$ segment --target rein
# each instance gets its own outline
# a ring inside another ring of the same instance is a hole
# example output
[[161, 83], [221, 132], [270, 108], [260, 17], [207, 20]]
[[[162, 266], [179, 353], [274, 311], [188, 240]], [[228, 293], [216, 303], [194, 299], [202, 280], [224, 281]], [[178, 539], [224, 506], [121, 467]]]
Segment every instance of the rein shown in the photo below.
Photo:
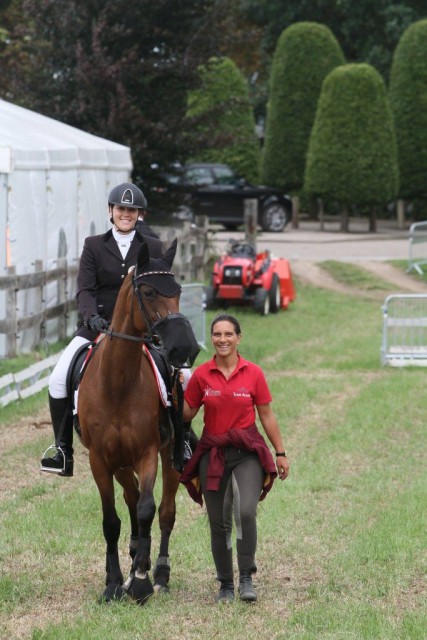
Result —
[[109, 329], [105, 330], [101, 330], [100, 333], [103, 333], [111, 339], [114, 337], [125, 339], [136, 342], [142, 342], [148, 344], [152, 343], [152, 338], [151, 336], [147, 338], [143, 337], [138, 337], [125, 334]]

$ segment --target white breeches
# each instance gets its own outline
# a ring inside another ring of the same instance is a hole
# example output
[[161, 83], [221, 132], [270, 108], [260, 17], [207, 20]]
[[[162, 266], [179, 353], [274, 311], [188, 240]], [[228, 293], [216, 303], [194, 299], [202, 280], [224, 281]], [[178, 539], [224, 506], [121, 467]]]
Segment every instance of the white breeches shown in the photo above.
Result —
[[80, 336], [76, 336], [71, 341], [62, 354], [50, 376], [49, 381], [49, 394], [54, 398], [67, 398], [66, 382], [69, 366], [74, 355], [81, 345], [89, 342], [90, 341]]

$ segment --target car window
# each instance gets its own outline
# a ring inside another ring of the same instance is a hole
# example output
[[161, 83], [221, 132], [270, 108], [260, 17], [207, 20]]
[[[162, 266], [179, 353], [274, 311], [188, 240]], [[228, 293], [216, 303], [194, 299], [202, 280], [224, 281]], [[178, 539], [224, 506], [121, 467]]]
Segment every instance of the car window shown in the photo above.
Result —
[[193, 185], [208, 185], [213, 184], [214, 180], [212, 175], [209, 169], [201, 167], [194, 167], [186, 170], [184, 181], [185, 183]]
[[236, 183], [236, 177], [233, 171], [228, 167], [214, 167], [213, 172], [215, 176], [215, 183], [223, 185], [232, 185]]

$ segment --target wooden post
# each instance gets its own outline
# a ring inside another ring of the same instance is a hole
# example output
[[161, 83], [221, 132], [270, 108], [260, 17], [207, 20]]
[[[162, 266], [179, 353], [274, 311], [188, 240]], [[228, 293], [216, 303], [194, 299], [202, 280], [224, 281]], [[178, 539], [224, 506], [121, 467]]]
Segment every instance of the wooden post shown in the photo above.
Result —
[[[45, 282], [41, 281], [39, 286], [36, 289], [33, 313], [43, 313], [45, 309], [45, 296], [46, 298]], [[38, 325], [34, 327], [34, 334], [33, 345], [36, 346], [41, 344], [43, 340], [45, 333], [45, 320], [41, 320]], [[35, 273], [43, 272], [43, 261], [39, 259], [34, 261], [34, 269]]]
[[244, 218], [245, 238], [245, 242], [253, 247], [256, 253], [256, 236], [257, 232], [258, 212], [258, 200], [254, 199], [244, 199]]
[[299, 228], [299, 217], [300, 201], [299, 196], [293, 196], [292, 199], [292, 227], [296, 229], [297, 228]]
[[398, 230], [399, 229], [404, 229], [405, 225], [405, 203], [403, 199], [398, 199], [396, 203], [397, 223]]
[[[63, 269], [63, 273], [60, 274], [58, 278], [58, 297], [57, 302], [58, 304], [67, 302], [67, 261], [64, 257], [57, 260], [58, 268]], [[60, 340], [66, 339], [67, 335], [67, 303], [64, 306], [64, 313], [58, 317], [58, 336]]]
[[[15, 286], [10, 286], [6, 293], [6, 318], [8, 322], [8, 330], [6, 338], [6, 352], [8, 358], [17, 356], [17, 341], [18, 329], [17, 306], [17, 290]], [[7, 268], [7, 275], [16, 275], [16, 269], [14, 265]]]

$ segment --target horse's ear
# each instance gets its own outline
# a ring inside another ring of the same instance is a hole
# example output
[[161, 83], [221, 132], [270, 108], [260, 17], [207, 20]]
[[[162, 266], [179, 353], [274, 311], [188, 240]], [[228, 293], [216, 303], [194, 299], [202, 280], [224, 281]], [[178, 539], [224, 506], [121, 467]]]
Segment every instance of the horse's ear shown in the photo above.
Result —
[[177, 248], [177, 240], [175, 237], [175, 239], [167, 250], [163, 255], [163, 259], [168, 265], [171, 269]]
[[147, 243], [146, 243], [144, 239], [143, 241], [140, 248], [138, 253], [137, 264], [137, 273], [143, 271], [144, 267], [149, 264], [149, 252]]

